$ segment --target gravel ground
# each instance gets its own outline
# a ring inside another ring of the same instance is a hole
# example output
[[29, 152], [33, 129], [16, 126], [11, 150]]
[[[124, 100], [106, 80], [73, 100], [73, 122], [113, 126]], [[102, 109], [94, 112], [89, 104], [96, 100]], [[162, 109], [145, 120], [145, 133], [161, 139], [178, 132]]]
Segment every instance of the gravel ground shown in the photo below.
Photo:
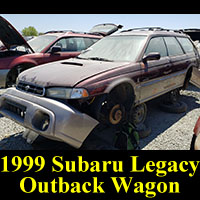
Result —
[[140, 146], [145, 150], [186, 150], [190, 149], [190, 145], [193, 133], [193, 129], [195, 124], [197, 120], [200, 115], [200, 89], [194, 86], [190, 85], [190, 87], [186, 90], [181, 92], [181, 100], [187, 104], [188, 108], [186, 113], [179, 114], [167, 113], [160, 110], [157, 105], [158, 100], [154, 100], [148, 103], [148, 111], [147, 124], [152, 128], [152, 132], [150, 136], [140, 141]]
[[[147, 121], [147, 125], [151, 127], [152, 131], [150, 135], [147, 138], [140, 140], [140, 145], [143, 150], [188, 150], [190, 147], [190, 143], [192, 138], [193, 130], [196, 121], [200, 115], [200, 90], [194, 86], [190, 85], [188, 89], [181, 92], [181, 100], [185, 102], [188, 106], [187, 113], [177, 114], [168, 113], [161, 111], [158, 107], [158, 99], [153, 100], [147, 103], [148, 109]], [[25, 129], [8, 119], [0, 115], [0, 149], [9, 150], [21, 150], [44, 149], [51, 149], [54, 145], [59, 146], [59, 149], [70, 149], [67, 145], [53, 141], [45, 139], [42, 140], [38, 143], [34, 147], [26, 142], [22, 137], [22, 134]], [[0, 94], [1, 92], [4, 90], [0, 90]]]

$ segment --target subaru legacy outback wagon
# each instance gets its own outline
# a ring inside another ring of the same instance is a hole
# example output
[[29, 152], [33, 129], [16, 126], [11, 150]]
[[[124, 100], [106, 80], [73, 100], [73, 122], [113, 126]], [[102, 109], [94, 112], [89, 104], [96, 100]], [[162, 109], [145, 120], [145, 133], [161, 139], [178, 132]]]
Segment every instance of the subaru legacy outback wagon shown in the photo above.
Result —
[[104, 124], [116, 125], [120, 124], [123, 120], [127, 120], [136, 125], [141, 123], [145, 120], [147, 108], [145, 102], [167, 93], [181, 89], [186, 87], [191, 77], [193, 68], [199, 68], [199, 54], [189, 36], [183, 33], [159, 28], [147, 28], [143, 29], [132, 29], [108, 36], [100, 40], [76, 58], [54, 62], [27, 70], [19, 75], [16, 88], [9, 88], [0, 98], [0, 111], [4, 116], [9, 118], [29, 129], [48, 138], [63, 141], [77, 148], [81, 147], [83, 143], [92, 131], [99, 123]]

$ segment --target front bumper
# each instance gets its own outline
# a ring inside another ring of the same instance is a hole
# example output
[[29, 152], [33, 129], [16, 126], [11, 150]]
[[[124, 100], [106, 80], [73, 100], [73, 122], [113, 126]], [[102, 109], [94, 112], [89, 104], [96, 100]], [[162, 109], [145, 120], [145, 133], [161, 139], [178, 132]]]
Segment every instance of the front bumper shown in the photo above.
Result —
[[17, 90], [14, 88], [9, 88], [2, 95], [0, 98], [0, 113], [23, 126], [51, 139], [63, 141], [77, 148], [81, 147], [82, 144], [86, 138], [99, 122], [87, 115], [78, 111], [71, 106], [58, 102], [58, 101], [42, 97], [36, 96]]

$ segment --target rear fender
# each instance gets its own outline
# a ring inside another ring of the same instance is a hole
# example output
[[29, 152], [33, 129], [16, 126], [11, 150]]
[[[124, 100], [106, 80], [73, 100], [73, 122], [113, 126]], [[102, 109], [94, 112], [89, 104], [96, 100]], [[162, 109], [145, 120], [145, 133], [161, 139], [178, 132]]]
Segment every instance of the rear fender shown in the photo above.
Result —
[[195, 67], [193, 67], [192, 74], [190, 81], [192, 84], [199, 88], [200, 88], [200, 69], [199, 69]]

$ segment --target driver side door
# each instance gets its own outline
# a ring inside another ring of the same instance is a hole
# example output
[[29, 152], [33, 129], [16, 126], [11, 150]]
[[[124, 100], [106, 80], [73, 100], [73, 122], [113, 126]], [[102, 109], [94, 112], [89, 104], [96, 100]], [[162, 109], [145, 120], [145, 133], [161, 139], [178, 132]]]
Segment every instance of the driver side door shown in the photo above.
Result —
[[141, 87], [140, 98], [141, 102], [144, 102], [149, 100], [155, 97], [160, 95], [166, 88], [167, 82], [165, 78], [165, 77], [171, 70], [172, 65], [170, 61], [165, 43], [162, 37], [158, 36], [159, 37], [153, 37], [149, 42], [145, 51], [144, 56], [148, 55], [150, 53], [156, 52], [160, 54], [160, 59], [158, 60], [150, 60], [146, 62], [141, 62], [142, 74], [140, 78]]

